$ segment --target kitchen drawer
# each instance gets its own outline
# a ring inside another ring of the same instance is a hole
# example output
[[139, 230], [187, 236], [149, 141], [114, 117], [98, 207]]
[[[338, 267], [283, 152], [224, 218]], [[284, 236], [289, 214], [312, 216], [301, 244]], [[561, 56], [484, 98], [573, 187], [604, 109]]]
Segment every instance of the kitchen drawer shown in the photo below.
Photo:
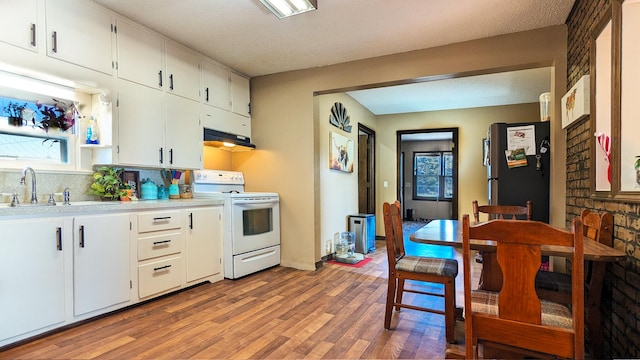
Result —
[[173, 229], [180, 229], [184, 223], [184, 212], [180, 210], [172, 210], [168, 211], [147, 212], [138, 214], [138, 232], [140, 233]]
[[182, 268], [182, 258], [177, 256], [147, 263], [138, 266], [139, 286], [139, 297], [143, 298], [175, 288], [181, 287], [181, 282], [184, 272]]
[[165, 231], [145, 234], [138, 239], [138, 260], [144, 260], [163, 256], [173, 254], [177, 254], [182, 251], [182, 247], [184, 235], [183, 231], [179, 230], [169, 230]]

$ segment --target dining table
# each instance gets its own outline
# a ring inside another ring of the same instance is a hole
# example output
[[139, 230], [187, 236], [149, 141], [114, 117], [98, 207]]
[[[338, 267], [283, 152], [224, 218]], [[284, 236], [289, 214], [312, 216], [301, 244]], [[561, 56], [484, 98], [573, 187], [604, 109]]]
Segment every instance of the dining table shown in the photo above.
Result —
[[[410, 235], [410, 240], [415, 242], [434, 245], [449, 246], [456, 248], [462, 248], [463, 243], [461, 227], [463, 222], [453, 219], [437, 219], [430, 222]], [[482, 251], [482, 273], [479, 288], [491, 291], [500, 291], [502, 284], [502, 273], [497, 262], [495, 241], [471, 239], [471, 250]], [[626, 258], [626, 252], [605, 245], [585, 237], [584, 242], [584, 260], [594, 261], [617, 262]], [[572, 258], [573, 254], [572, 248], [568, 247], [549, 245], [541, 245], [541, 255]]]

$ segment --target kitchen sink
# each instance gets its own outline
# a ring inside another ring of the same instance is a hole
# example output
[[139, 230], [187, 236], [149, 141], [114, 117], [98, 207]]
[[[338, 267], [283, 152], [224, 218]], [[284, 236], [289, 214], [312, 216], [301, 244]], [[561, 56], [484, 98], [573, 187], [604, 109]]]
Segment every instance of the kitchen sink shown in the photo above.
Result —
[[[46, 202], [41, 202], [36, 204], [28, 203], [20, 203], [19, 207], [53, 207], [80, 206], [117, 205], [121, 202], [117, 201], [71, 201], [69, 205], [63, 205], [63, 202], [57, 202], [56, 205], [51, 205]], [[10, 203], [0, 203], [0, 208], [5, 208], [10, 207]]]

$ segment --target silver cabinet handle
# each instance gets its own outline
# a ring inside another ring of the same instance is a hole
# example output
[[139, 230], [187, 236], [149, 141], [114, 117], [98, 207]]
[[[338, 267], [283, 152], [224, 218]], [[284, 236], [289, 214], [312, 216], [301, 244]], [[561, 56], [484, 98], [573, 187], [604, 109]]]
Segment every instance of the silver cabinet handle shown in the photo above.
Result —
[[57, 53], [57, 32], [55, 31], [53, 31], [52, 36], [52, 49], [53, 53]]
[[62, 229], [61, 227], [57, 227], [56, 230], [56, 243], [57, 249], [58, 251], [62, 251]]
[[32, 23], [30, 24], [31, 40], [30, 44], [35, 47], [36, 45], [36, 24]]
[[159, 221], [170, 220], [171, 218], [171, 216], [167, 216], [165, 217], [157, 217], [153, 218], [153, 220], [154, 222]]

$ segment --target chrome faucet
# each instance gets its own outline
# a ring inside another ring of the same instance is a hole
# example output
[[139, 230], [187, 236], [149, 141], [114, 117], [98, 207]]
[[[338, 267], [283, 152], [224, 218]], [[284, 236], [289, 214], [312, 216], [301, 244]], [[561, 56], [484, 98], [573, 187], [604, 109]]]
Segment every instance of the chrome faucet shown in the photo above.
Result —
[[22, 170], [20, 184], [24, 185], [27, 182], [25, 181], [27, 172], [28, 170], [31, 174], [32, 178], [32, 190], [30, 203], [34, 204], [38, 203], [36, 189], [36, 175], [34, 170], [30, 167], [26, 167]]

